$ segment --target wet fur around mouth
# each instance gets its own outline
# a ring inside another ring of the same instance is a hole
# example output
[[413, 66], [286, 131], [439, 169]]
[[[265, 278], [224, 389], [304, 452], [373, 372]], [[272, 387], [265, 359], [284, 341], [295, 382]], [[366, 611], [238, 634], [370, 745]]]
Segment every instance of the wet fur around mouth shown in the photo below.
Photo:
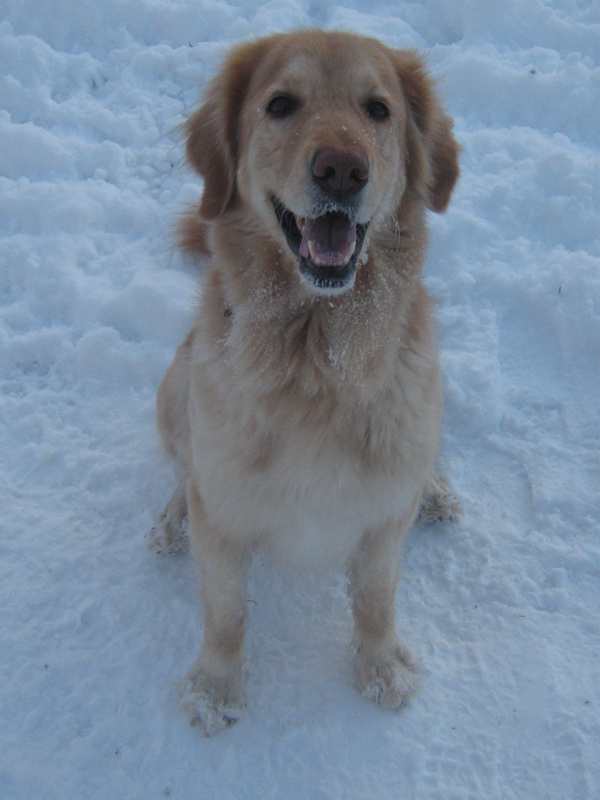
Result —
[[[312, 259], [305, 256], [300, 252], [302, 234], [296, 221], [296, 216], [276, 197], [272, 195], [271, 200], [277, 220], [285, 236], [291, 252], [298, 258], [300, 275], [317, 290], [326, 292], [337, 291], [351, 287], [356, 273], [356, 265], [362, 249], [369, 223], [356, 223], [356, 244], [350, 259], [344, 264], [316, 264]], [[330, 210], [321, 215], [320, 219], [332, 215], [343, 215], [352, 221], [345, 211]]]

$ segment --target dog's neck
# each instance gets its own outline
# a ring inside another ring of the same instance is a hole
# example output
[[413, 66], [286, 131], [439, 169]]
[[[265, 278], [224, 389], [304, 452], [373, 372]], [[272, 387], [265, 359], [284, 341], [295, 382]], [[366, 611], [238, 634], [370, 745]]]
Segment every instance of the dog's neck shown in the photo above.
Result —
[[224, 227], [222, 240], [218, 229], [211, 239], [215, 260], [208, 286], [211, 307], [219, 309], [221, 335], [215, 341], [249, 387], [253, 386], [261, 393], [281, 389], [286, 383], [310, 397], [326, 387], [345, 398], [350, 391], [360, 402], [379, 392], [391, 378], [395, 361], [403, 351], [411, 348], [421, 333], [418, 329], [422, 318], [428, 321], [428, 314], [412, 313], [413, 306], [428, 302], [420, 277], [426, 238], [413, 235], [410, 215], [404, 215], [400, 224], [395, 220], [375, 230], [359, 266], [354, 287], [335, 295], [318, 294], [303, 282], [292, 254], [271, 239], [246, 230], [233, 237], [231, 223]]

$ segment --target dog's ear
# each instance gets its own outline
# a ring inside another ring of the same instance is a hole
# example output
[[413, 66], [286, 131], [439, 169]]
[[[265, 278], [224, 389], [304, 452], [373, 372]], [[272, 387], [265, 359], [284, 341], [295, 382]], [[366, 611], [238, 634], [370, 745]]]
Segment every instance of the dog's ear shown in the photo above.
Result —
[[187, 138], [186, 151], [188, 162], [204, 178], [204, 187], [199, 212], [203, 219], [212, 220], [223, 214], [230, 206], [236, 195], [236, 177], [238, 154], [238, 123], [241, 110], [253, 72], [267, 45], [266, 39], [238, 46], [230, 52], [220, 72], [210, 83], [203, 104], [190, 118], [184, 126]]
[[423, 60], [417, 53], [403, 51], [395, 54], [397, 72], [406, 96], [409, 114], [407, 125], [407, 181], [422, 195], [429, 209], [440, 213], [445, 211], [459, 174], [458, 156], [461, 149], [453, 136], [453, 122], [443, 111], [436, 94], [433, 81], [428, 77]]

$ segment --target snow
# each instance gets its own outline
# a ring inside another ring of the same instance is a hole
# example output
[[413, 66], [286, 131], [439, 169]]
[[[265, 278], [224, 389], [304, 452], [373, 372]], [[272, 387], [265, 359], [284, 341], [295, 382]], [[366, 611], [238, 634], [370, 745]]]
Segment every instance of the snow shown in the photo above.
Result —
[[[204, 799], [419, 800], [582, 800], [600, 797], [600, 433], [600, 126], [600, 6], [596, 0], [347, 0], [343, 3], [161, 0], [4, 0], [0, 17], [0, 494], [4, 514], [0, 538], [0, 797], [7, 800], [200, 798]], [[187, 557], [159, 557], [145, 550], [143, 535], [156, 519], [175, 484], [153, 428], [155, 390], [188, 326], [195, 295], [195, 271], [170, 245], [177, 213], [199, 198], [200, 184], [185, 167], [178, 130], [230, 43], [244, 37], [309, 25], [358, 31], [425, 51], [463, 148], [462, 177], [447, 215], [433, 218], [427, 283], [440, 300], [438, 313], [446, 398], [441, 464], [461, 501], [465, 516], [453, 525], [414, 528], [406, 544], [398, 603], [401, 634], [422, 662], [422, 690], [399, 715], [371, 707], [352, 689], [349, 612], [342, 576], [283, 575], [267, 564], [256, 564], [251, 577], [248, 658], [250, 706], [243, 722], [208, 741], [178, 713], [175, 687], [196, 655], [201, 636], [194, 568]]]

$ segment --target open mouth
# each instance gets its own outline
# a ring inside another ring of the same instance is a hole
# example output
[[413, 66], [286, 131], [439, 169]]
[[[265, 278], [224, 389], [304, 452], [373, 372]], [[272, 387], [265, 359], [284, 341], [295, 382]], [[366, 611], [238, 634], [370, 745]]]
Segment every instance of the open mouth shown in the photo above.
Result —
[[302, 217], [295, 215], [276, 198], [271, 198], [277, 219], [283, 231], [290, 249], [299, 259], [299, 267], [302, 277], [315, 288], [324, 292], [333, 292], [352, 287], [355, 277], [357, 260], [361, 250], [369, 223], [362, 224], [352, 221], [348, 215], [340, 211], [330, 211], [315, 218]]

